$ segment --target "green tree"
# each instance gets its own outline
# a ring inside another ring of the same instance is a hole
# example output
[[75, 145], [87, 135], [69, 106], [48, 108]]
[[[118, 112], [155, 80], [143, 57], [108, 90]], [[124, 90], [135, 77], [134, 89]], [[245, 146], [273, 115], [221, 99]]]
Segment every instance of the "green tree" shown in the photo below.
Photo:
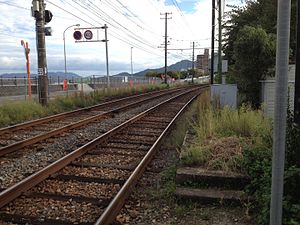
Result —
[[[265, 30], [269, 34], [276, 34], [277, 20], [277, 0], [249, 0], [246, 6], [241, 8], [234, 9], [229, 15], [229, 19], [225, 22], [223, 26], [225, 30], [224, 45], [223, 49], [226, 57], [229, 61], [230, 66], [234, 63], [233, 54], [234, 44], [236, 40], [238, 34], [240, 30], [246, 25], [256, 27], [260, 27]], [[296, 0], [292, 0], [291, 30], [290, 40], [291, 54], [290, 60], [293, 61], [295, 56], [296, 40]]]
[[150, 71], [146, 73], [145, 76], [148, 77], [160, 77], [160, 74], [154, 71]]
[[172, 78], [179, 79], [181, 75], [180, 72], [176, 71], [168, 71], [167, 74], [169, 76]]
[[260, 89], [260, 85], [259, 80], [263, 79], [267, 73], [269, 68], [274, 67], [275, 62], [276, 48], [275, 39], [274, 35], [269, 35], [261, 28], [257, 28], [249, 26], [245, 26], [238, 33], [236, 41], [234, 45], [233, 58], [235, 61], [234, 70], [233, 74], [237, 82], [240, 93], [244, 95], [245, 101], [249, 102], [254, 106], [259, 106]]

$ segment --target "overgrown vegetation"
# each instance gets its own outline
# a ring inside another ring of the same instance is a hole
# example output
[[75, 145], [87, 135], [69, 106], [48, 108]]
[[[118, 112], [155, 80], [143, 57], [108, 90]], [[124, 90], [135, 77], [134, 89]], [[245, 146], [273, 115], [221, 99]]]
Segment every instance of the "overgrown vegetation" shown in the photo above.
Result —
[[254, 143], [271, 143], [271, 124], [269, 120], [263, 116], [262, 112], [258, 110], [253, 112], [249, 106], [243, 106], [238, 110], [231, 110], [230, 108], [218, 109], [212, 109], [208, 95], [204, 95], [198, 104], [198, 115], [193, 125], [196, 132], [196, 139], [195, 143], [182, 153], [182, 162], [187, 165], [201, 165], [210, 169], [220, 169], [228, 171], [242, 171], [243, 150], [244, 146], [250, 146]]
[[100, 90], [93, 92], [89, 94], [75, 94], [68, 96], [61, 96], [49, 101], [49, 104], [45, 107], [43, 107], [39, 104], [34, 101], [12, 101], [4, 103], [0, 105], [0, 127], [2, 127], [18, 123], [25, 121], [39, 118], [44, 116], [51, 115], [72, 110], [76, 109], [97, 104], [107, 99], [113, 98], [117, 96], [123, 96], [162, 89], [167, 88], [167, 85], [146, 85], [133, 88], [112, 88], [109, 90]]
[[[243, 106], [238, 110], [231, 110], [228, 108], [213, 110], [209, 102], [208, 95], [198, 103], [198, 116], [193, 124], [197, 134], [195, 143], [182, 153], [182, 160], [184, 164], [193, 165], [200, 165], [210, 169], [218, 169], [242, 172], [250, 176], [251, 182], [247, 189], [248, 194], [254, 196], [255, 201], [252, 206], [253, 211], [257, 214], [257, 223], [264, 225], [269, 224], [271, 185], [272, 145], [272, 125], [270, 120], [264, 116], [260, 110], [253, 110], [249, 107]], [[292, 114], [290, 111], [289, 114], [287, 128], [286, 155], [284, 185], [283, 220], [283, 225], [300, 225], [300, 165], [300, 126], [293, 123]]]
[[[300, 225], [300, 192], [299, 194], [300, 186], [300, 129], [299, 125], [294, 124], [292, 118], [292, 114], [290, 111], [287, 123], [286, 157], [285, 164], [284, 187], [283, 212], [283, 225]], [[245, 148], [244, 155], [244, 165], [252, 180], [251, 184], [248, 187], [248, 192], [254, 196], [256, 200], [254, 209], [258, 212], [258, 220], [259, 224], [269, 224], [270, 197], [271, 189], [271, 178], [272, 156], [269, 145], [255, 145], [252, 147]]]

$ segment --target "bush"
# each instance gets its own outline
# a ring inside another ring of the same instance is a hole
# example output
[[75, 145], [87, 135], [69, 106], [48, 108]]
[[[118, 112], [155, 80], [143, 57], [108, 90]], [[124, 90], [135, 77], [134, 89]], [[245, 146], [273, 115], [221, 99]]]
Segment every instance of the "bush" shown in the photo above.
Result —
[[[251, 183], [247, 188], [248, 193], [254, 196], [256, 200], [253, 205], [255, 210], [258, 214], [257, 218], [259, 224], [265, 225], [269, 224], [270, 205], [271, 187], [271, 179], [272, 175], [271, 171], [272, 165], [272, 151], [271, 153], [272, 145], [267, 141], [252, 145], [245, 149], [244, 154], [244, 167], [246, 171], [251, 178]], [[300, 225], [300, 165], [299, 151], [300, 147], [300, 131], [299, 126], [293, 123], [291, 111], [288, 114], [287, 128], [286, 151], [284, 182], [283, 211], [283, 225]]]
[[10, 125], [14, 123], [18, 123], [26, 120], [30, 120], [38, 118], [42, 116], [46, 115], [46, 110], [39, 104], [33, 101], [27, 101], [21, 102], [18, 101], [14, 102], [9, 102], [3, 103], [0, 107], [0, 125], [2, 126], [6, 125]]
[[227, 107], [223, 109], [212, 108], [208, 94], [204, 94], [199, 101], [198, 106], [198, 116], [193, 124], [194, 129], [196, 132], [196, 142], [187, 149], [183, 151], [181, 155], [183, 164], [188, 165], [200, 165], [210, 169], [217, 169], [240, 172], [242, 170], [243, 156], [243, 146], [250, 146], [254, 143], [257, 145], [265, 146], [264, 148], [269, 149], [272, 142], [272, 130], [271, 121], [263, 115], [262, 110], [252, 110], [251, 107], [244, 105], [238, 110], [233, 110]]

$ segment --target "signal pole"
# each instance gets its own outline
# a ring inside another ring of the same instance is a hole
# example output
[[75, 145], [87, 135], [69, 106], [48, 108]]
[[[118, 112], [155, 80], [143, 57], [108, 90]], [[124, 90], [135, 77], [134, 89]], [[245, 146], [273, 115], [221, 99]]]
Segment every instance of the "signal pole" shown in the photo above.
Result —
[[171, 14], [173, 13], [171, 13], [165, 12], [167, 13], [162, 14], [161, 12], [161, 15], [164, 15], [165, 14], [165, 19], [164, 17], [165, 21], [165, 71], [164, 69], [165, 76], [164, 83], [167, 84], [167, 36], [168, 38], [167, 33], [167, 20], [172, 18], [168, 18], [168, 15]]
[[33, 0], [33, 13], [36, 20], [36, 38], [37, 46], [38, 68], [38, 77], [39, 91], [38, 89], [39, 102], [43, 105], [47, 105], [48, 101], [48, 73], [46, 57], [45, 38], [45, 5], [44, 0]]

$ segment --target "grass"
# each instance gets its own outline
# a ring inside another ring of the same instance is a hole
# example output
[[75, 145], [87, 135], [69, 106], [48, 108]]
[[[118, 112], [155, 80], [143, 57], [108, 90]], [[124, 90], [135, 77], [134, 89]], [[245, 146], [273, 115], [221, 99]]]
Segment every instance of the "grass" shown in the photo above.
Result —
[[202, 166], [211, 169], [240, 172], [242, 170], [243, 156], [243, 149], [247, 146], [255, 144], [256, 145], [264, 144], [269, 146], [272, 141], [272, 125], [270, 120], [264, 116], [262, 110], [252, 110], [249, 106], [243, 105], [237, 110], [233, 110], [227, 107], [222, 109], [218, 108], [213, 108], [210, 103], [209, 95], [204, 93], [198, 101], [197, 110], [197, 116], [192, 125], [196, 133], [196, 138], [194, 143], [182, 152], [181, 157], [183, 165], [194, 166]]
[[116, 97], [125, 96], [164, 89], [169, 87], [166, 85], [141, 85], [141, 86], [132, 88], [128, 87], [118, 88], [112, 88], [108, 90], [100, 90], [86, 94], [75, 94], [68, 96], [59, 96], [54, 99], [49, 101], [48, 105], [44, 107], [32, 100], [24, 101], [9, 101], [4, 103], [0, 105], [0, 127], [11, 125], [30, 120], [40, 118], [46, 116], [64, 112], [68, 111], [97, 104], [107, 99], [111, 99]]

